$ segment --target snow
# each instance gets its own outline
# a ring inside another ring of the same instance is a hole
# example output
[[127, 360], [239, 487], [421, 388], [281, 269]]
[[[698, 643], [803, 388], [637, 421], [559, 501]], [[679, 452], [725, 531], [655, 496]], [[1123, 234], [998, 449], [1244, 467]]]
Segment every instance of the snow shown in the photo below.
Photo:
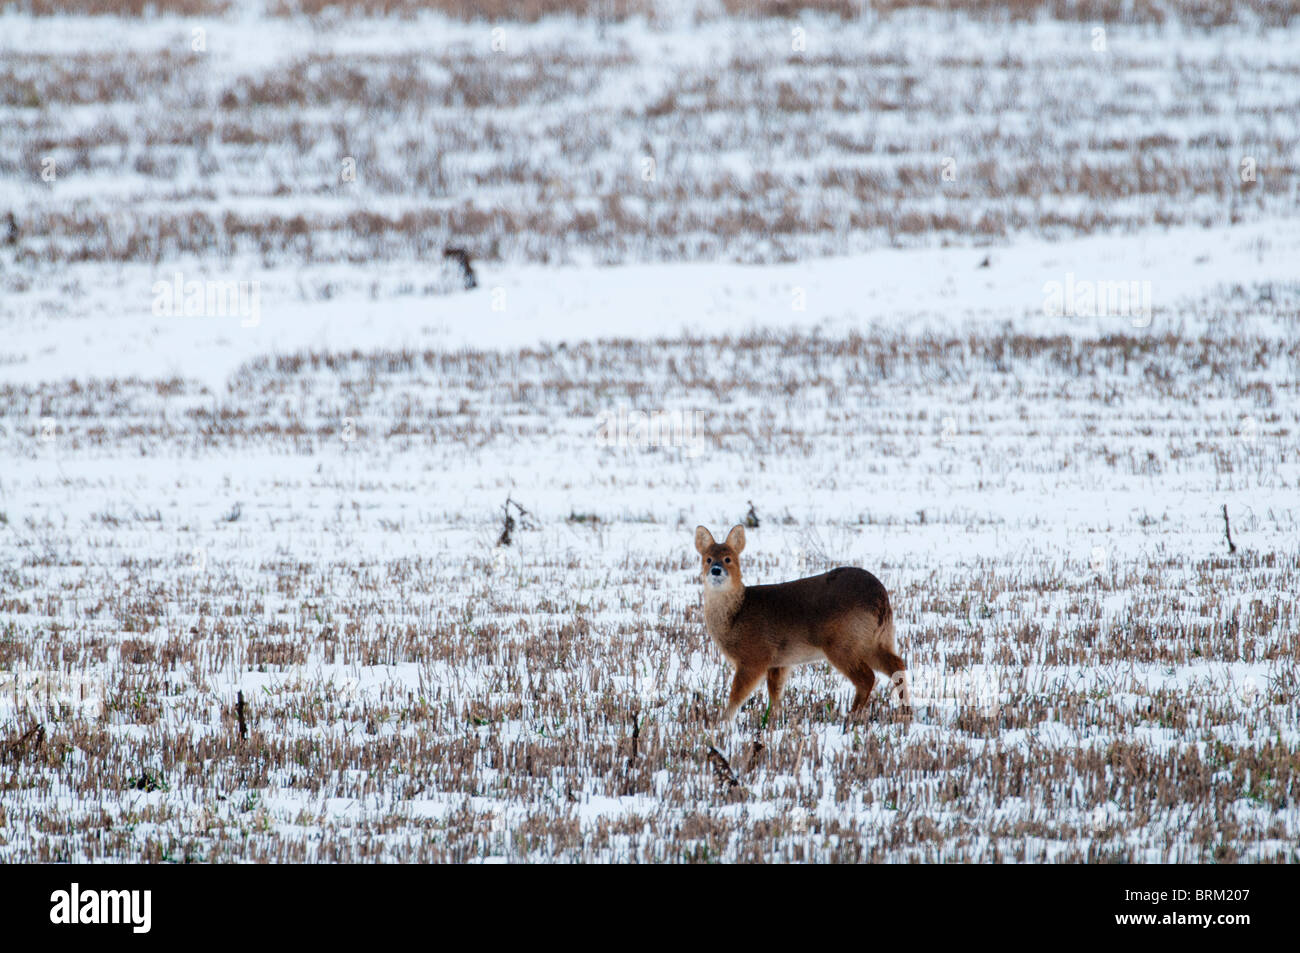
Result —
[[[371, 284], [390, 288], [411, 275], [410, 266], [308, 267], [286, 275], [286, 269], [169, 264], [164, 268], [81, 266], [81, 284], [105, 290], [68, 314], [56, 309], [68, 271], [34, 276], [31, 290], [0, 304], [0, 361], [10, 382], [32, 382], [89, 376], [181, 376], [219, 387], [238, 366], [258, 355], [302, 350], [512, 348], [585, 340], [733, 336], [773, 327], [825, 333], [941, 333], [958, 337], [978, 329], [1006, 328], [1015, 333], [1092, 337], [1110, 334], [1197, 334], [1207, 331], [1211, 318], [1187, 306], [1212, 293], [1293, 281], [1300, 252], [1300, 223], [1285, 219], [1217, 229], [1180, 228], [1153, 234], [1089, 237], [1059, 242], [1025, 241], [1000, 249], [884, 249], [864, 255], [771, 266], [685, 264], [608, 267], [478, 266], [479, 288], [463, 295], [372, 295]], [[179, 273], [183, 280], [257, 282], [261, 320], [251, 327], [247, 315], [154, 317], [155, 283], [172, 284]], [[1149, 325], [1142, 314], [1052, 316], [1047, 313], [1048, 286], [1067, 282], [1150, 282], [1153, 313]], [[1262, 306], [1244, 331], [1288, 339], [1296, 333], [1295, 315], [1274, 315]], [[329, 284], [331, 299], [314, 300], [310, 290]]]

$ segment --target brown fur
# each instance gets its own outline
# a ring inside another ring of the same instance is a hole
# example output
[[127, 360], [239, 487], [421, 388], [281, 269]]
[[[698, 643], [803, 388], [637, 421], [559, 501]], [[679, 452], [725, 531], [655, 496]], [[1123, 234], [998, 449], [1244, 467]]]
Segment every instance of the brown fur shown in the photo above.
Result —
[[[737, 670], [723, 720], [730, 720], [766, 675], [772, 712], [776, 713], [791, 666], [828, 659], [857, 689], [850, 713], [858, 712], [871, 696], [877, 670], [891, 678], [907, 704], [906, 664], [897, 654], [892, 610], [885, 587], [873, 574], [859, 568], [843, 567], [815, 576], [773, 585], [745, 586], [741, 580], [740, 555], [745, 546], [744, 529], [737, 524], [720, 544], [705, 527], [697, 527], [695, 545], [701, 557], [706, 630]], [[725, 571], [725, 583], [714, 586], [710, 572], [715, 564]]]

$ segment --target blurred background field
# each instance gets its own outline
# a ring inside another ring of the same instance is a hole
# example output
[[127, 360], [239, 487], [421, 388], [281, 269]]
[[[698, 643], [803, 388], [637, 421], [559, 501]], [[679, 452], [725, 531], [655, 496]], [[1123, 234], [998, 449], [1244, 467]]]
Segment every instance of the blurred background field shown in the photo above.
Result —
[[[0, 860], [13, 861], [1295, 861], [1300, 824], [1298, 456], [1300, 4], [1285, 2], [798, 2], [246, 3], [29, 2], [0, 5]], [[848, 685], [824, 664], [794, 674], [783, 718], [767, 724], [761, 696], [718, 731], [728, 669], [703, 632], [691, 539], [697, 522], [720, 532], [751, 514], [746, 578], [770, 583], [847, 562], [871, 569], [891, 588], [917, 706], [906, 712], [882, 689], [863, 719], [847, 724]], [[609, 414], [699, 413], [700, 441], [608, 444], [598, 423]], [[1150, 308], [1054, 311], [1046, 288], [1076, 282], [1145, 288]], [[250, 291], [253, 311], [159, 310], [159, 290], [193, 281]], [[469, 290], [442, 257], [449, 245], [469, 252], [478, 282]]]

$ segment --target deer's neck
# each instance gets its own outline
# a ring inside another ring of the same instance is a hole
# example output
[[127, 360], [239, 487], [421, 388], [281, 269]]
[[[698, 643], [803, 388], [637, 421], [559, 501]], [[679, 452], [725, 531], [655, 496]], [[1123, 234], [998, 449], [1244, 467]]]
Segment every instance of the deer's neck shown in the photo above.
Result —
[[710, 635], [716, 638], [724, 637], [729, 631], [744, 598], [744, 585], [738, 585], [719, 590], [705, 589], [703, 603], [706, 628]]

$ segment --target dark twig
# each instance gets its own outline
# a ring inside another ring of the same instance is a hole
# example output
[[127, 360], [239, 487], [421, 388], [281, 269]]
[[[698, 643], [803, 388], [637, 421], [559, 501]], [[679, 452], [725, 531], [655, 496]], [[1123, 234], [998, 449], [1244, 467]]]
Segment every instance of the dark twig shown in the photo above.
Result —
[[245, 714], [245, 702], [242, 690], [237, 693], [236, 715], [238, 719], [239, 731], [241, 740], [247, 739], [247, 728]]
[[35, 743], [31, 750], [38, 750], [45, 737], [45, 730], [43, 724], [38, 724], [26, 732], [6, 748], [3, 760], [7, 760], [11, 754], [17, 753], [20, 755], [26, 751], [28, 741], [35, 737]]
[[1222, 508], [1225, 527], [1225, 533], [1227, 540], [1230, 555], [1236, 553], [1236, 547], [1232, 540], [1228, 513], [1226, 503]]
[[633, 713], [632, 718], [631, 751], [627, 763], [630, 768], [639, 755], [639, 736], [640, 732], [639, 721], [639, 713]]
[[709, 759], [719, 780], [732, 787], [739, 786], [739, 779], [725, 757], [724, 757], [715, 747], [709, 746]]
[[475, 273], [471, 264], [470, 255], [465, 249], [457, 247], [446, 247], [443, 252], [444, 259], [454, 261], [460, 266], [464, 290], [471, 290], [477, 287], [477, 281]]
[[536, 529], [537, 525], [533, 519], [532, 514], [508, 495], [507, 499], [503, 506], [503, 530], [497, 542], [497, 546], [507, 546], [511, 545], [513, 531], [516, 527], [516, 519], [511, 513], [512, 505], [519, 518], [519, 526], [526, 530]]

